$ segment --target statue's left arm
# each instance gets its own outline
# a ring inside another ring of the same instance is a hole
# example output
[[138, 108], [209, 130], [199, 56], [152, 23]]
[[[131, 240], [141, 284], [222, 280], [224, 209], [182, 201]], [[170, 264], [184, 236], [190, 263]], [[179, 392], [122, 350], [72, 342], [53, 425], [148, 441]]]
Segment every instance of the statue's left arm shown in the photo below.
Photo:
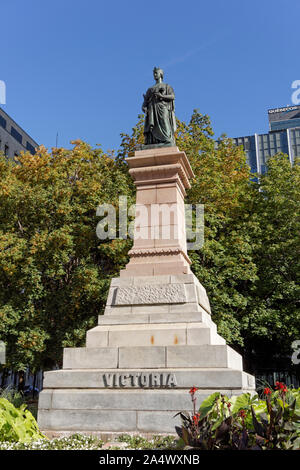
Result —
[[156, 96], [162, 100], [167, 101], [174, 101], [175, 99], [175, 95], [173, 90], [172, 87], [168, 86], [166, 88], [166, 94], [157, 93]]
[[175, 95], [173, 94], [164, 95], [160, 93], [156, 93], [156, 96], [162, 100], [167, 101], [173, 101], [175, 99]]

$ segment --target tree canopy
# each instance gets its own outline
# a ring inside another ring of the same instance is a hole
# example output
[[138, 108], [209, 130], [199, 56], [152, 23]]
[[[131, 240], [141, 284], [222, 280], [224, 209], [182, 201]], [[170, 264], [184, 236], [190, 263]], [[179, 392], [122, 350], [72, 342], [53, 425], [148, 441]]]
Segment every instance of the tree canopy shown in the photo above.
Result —
[[101, 149], [92, 149], [85, 143], [76, 141], [72, 150], [54, 149], [50, 152], [41, 146], [36, 155], [22, 154], [16, 162], [8, 161], [2, 156], [0, 163], [0, 336], [7, 346], [8, 366], [18, 370], [30, 365], [34, 369], [40, 367], [50, 367], [61, 361], [63, 347], [83, 344], [87, 330], [96, 324], [98, 314], [102, 313], [106, 300], [110, 277], [116, 276], [129, 259], [127, 255], [132, 240], [99, 240], [96, 235], [96, 227], [99, 220], [96, 215], [97, 205], [110, 202], [118, 208], [118, 195], [127, 195], [133, 202], [134, 190], [124, 162], [118, 161], [103, 153]]

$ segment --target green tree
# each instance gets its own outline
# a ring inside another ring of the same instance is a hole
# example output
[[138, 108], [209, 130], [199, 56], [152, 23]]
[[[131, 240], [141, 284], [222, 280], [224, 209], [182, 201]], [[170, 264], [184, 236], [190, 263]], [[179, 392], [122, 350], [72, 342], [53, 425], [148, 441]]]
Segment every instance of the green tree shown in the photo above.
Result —
[[134, 190], [124, 162], [115, 160], [98, 149], [94, 150], [81, 141], [75, 141], [72, 150], [54, 149], [50, 153], [42, 146], [36, 155], [22, 154], [16, 162], [7, 161], [4, 156], [0, 158], [0, 337], [7, 345], [8, 367], [22, 371], [28, 364], [33, 370], [42, 367], [50, 367], [62, 359], [62, 347], [84, 345], [86, 331], [97, 324], [97, 315], [103, 312], [111, 276], [118, 276], [120, 268], [128, 261], [127, 254], [131, 244], [131, 240], [99, 240], [96, 235], [96, 226], [100, 219], [95, 215], [98, 204], [111, 203], [117, 208], [119, 195], [127, 195], [130, 202], [134, 196]]
[[252, 298], [248, 314], [244, 321], [243, 327], [247, 334], [247, 349], [250, 353], [253, 349], [258, 356], [256, 362], [263, 358], [270, 363], [275, 356], [288, 357], [288, 363], [282, 365], [289, 368], [291, 364], [290, 359], [292, 353], [291, 348], [292, 341], [300, 339], [300, 312], [299, 308], [300, 290], [299, 284], [300, 264], [300, 167], [297, 159], [292, 167], [286, 154], [278, 154], [268, 160], [267, 171], [260, 179], [254, 205], [253, 212], [257, 222], [257, 228], [252, 234], [252, 244], [255, 248], [254, 259], [258, 274], [258, 279], [251, 293]]

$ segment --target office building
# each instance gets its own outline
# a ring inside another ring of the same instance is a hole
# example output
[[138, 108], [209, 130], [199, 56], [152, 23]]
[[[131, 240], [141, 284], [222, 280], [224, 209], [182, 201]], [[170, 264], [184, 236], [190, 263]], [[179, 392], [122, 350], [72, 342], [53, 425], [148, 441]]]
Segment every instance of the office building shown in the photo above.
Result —
[[250, 167], [252, 172], [264, 174], [266, 170], [268, 158], [279, 152], [287, 154], [292, 165], [296, 157], [300, 157], [300, 106], [288, 106], [290, 107], [277, 108], [268, 110], [269, 126], [269, 132], [265, 134], [256, 134], [248, 136], [238, 137], [233, 138], [234, 144], [243, 146], [247, 157], [247, 161]]
[[35, 149], [39, 145], [0, 107], [0, 150], [5, 154], [7, 158], [13, 158], [18, 155], [22, 151], [28, 151], [33, 154], [35, 153]]

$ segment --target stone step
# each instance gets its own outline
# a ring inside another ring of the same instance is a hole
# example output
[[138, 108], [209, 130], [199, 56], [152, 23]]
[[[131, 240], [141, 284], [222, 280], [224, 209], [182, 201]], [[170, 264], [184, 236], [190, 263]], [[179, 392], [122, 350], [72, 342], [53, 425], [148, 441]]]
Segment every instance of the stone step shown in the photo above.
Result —
[[165, 323], [189, 323], [202, 322], [211, 325], [213, 322], [210, 315], [203, 310], [202, 311], [186, 312], [160, 313], [155, 313], [151, 314], [147, 313], [128, 313], [110, 314], [98, 315], [98, 325], [110, 325], [117, 324], [121, 325], [132, 324]]
[[223, 388], [238, 389], [242, 388], [249, 389], [255, 389], [255, 382], [254, 377], [243, 371], [223, 368], [196, 368], [174, 369], [163, 368], [146, 370], [133, 368], [134, 369], [80, 369], [49, 371], [44, 373], [43, 389], [50, 389], [54, 388], [63, 389], [75, 388], [96, 389], [141, 389], [173, 386], [176, 381], [176, 388], [183, 389], [189, 389], [194, 386], [200, 389], [225, 389]]
[[[188, 390], [96, 390], [92, 389], [88, 390], [70, 389], [67, 390], [57, 389], [55, 390], [44, 390], [41, 395], [40, 404], [40, 408], [44, 409], [77, 410], [101, 409], [120, 410], [142, 410], [149, 411], [153, 410], [172, 411], [187, 410], [192, 411], [192, 404], [190, 395]], [[209, 394], [210, 390], [196, 391], [197, 404], [200, 404]], [[231, 396], [234, 391], [227, 389], [220, 389], [220, 393]]]
[[200, 306], [197, 302], [188, 302], [186, 303], [163, 304], [143, 305], [110, 305], [105, 307], [104, 315], [135, 314], [143, 315], [148, 314], [163, 314], [178, 313], [183, 314], [193, 312], [199, 312], [203, 311], [208, 315], [210, 315], [210, 311], [208, 311]]
[[[166, 390], [144, 390], [140, 391], [130, 390], [55, 390], [51, 391], [45, 390], [40, 393], [40, 402], [38, 414], [39, 427], [44, 431], [50, 430], [63, 431], [80, 431], [147, 432], [161, 432], [175, 433], [175, 425], [180, 425], [180, 417], [173, 417], [178, 411], [192, 411], [192, 404], [188, 391]], [[206, 398], [213, 393], [215, 389], [208, 389], [197, 393], [197, 407]], [[237, 390], [225, 389], [219, 391], [229, 397], [247, 391], [242, 389]]]
[[86, 348], [64, 348], [63, 369], [88, 369], [111, 368], [166, 368], [187, 367], [228, 368], [242, 370], [242, 357], [235, 351], [227, 345], [187, 345], [163, 346], [112, 347]]
[[103, 325], [95, 327], [87, 332], [86, 343], [86, 348], [105, 347], [149, 346], [153, 345], [158, 346], [184, 345], [221, 344], [226, 344], [224, 339], [220, 337], [217, 333], [216, 325], [212, 323], [209, 326], [203, 323], [183, 323], [139, 324], [115, 325]]

